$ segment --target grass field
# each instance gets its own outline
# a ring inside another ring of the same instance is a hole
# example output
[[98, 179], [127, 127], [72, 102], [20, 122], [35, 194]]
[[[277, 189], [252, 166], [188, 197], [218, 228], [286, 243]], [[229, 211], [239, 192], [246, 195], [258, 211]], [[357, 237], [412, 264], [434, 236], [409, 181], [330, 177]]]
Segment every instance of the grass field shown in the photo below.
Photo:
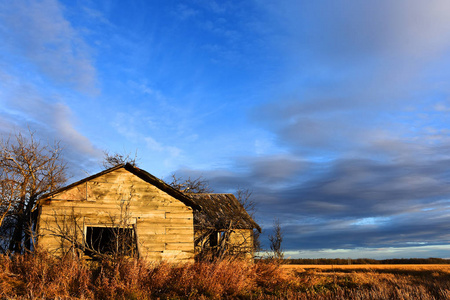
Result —
[[289, 275], [303, 281], [304, 291], [299, 297], [305, 299], [450, 299], [450, 265], [423, 264], [419, 265], [405, 265], [395, 264], [391, 265], [381, 264], [368, 264], [364, 265], [281, 265], [282, 269], [288, 272]]
[[359, 272], [357, 271], [380, 270], [390, 271], [401, 270], [414, 270], [431, 271], [433, 270], [450, 272], [450, 265], [434, 264], [373, 264], [353, 265], [348, 265], [284, 265], [280, 266], [284, 269], [293, 270], [302, 270], [300, 269], [309, 270], [320, 270], [324, 271], [326, 270], [330, 271], [335, 270], [352, 271]]
[[147, 264], [141, 261], [107, 261], [95, 264], [89, 264], [69, 257], [62, 260], [43, 254], [8, 257], [0, 255], [0, 299], [381, 299], [450, 299], [450, 265], [442, 265], [280, 265], [275, 262], [260, 261], [254, 264], [234, 260], [181, 265], [159, 264]]

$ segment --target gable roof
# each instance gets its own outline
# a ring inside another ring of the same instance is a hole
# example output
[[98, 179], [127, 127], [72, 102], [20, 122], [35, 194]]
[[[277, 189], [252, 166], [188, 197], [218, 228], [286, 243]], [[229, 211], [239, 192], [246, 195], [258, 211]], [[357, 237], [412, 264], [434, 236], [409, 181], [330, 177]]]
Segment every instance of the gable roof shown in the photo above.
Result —
[[207, 227], [219, 230], [228, 228], [231, 221], [233, 228], [244, 229], [251, 229], [255, 228], [261, 233], [261, 227], [255, 222], [242, 205], [233, 194], [224, 194], [204, 193], [200, 194], [190, 193], [188, 195], [190, 196], [194, 203], [202, 207], [202, 210], [194, 212], [194, 224], [197, 225], [201, 224]]
[[186, 205], [194, 208], [194, 224], [203, 224], [208, 227], [218, 229], [216, 230], [225, 229], [232, 223], [233, 228], [244, 229], [251, 229], [255, 228], [261, 233], [261, 227], [255, 222], [242, 205], [233, 194], [223, 194], [207, 193], [201, 194], [187, 193], [183, 193], [175, 189], [160, 179], [143, 170], [131, 165], [132, 164], [121, 164], [98, 173], [44, 195], [40, 199], [40, 201], [50, 199], [57, 194], [70, 189], [81, 184], [122, 168], [128, 171], [177, 199]]
[[40, 199], [41, 201], [49, 199], [53, 196], [64, 191], [86, 182], [119, 169], [123, 168], [128, 171], [135, 175], [141, 179], [149, 183], [189, 206], [196, 210], [201, 210], [201, 207], [197, 204], [189, 197], [181, 192], [175, 189], [160, 179], [143, 170], [136, 167], [128, 163], [124, 164], [118, 165], [98, 173], [66, 186], [44, 195]]

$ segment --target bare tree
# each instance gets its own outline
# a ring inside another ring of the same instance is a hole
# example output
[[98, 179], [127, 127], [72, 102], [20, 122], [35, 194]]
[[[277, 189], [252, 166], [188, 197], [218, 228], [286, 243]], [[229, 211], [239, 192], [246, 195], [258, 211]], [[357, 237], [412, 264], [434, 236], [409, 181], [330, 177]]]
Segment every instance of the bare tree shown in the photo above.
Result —
[[213, 192], [211, 188], [209, 186], [209, 182], [201, 177], [201, 176], [197, 178], [193, 179], [189, 176], [188, 179], [183, 179], [180, 177], [178, 177], [174, 174], [172, 174], [172, 180], [169, 184], [169, 185], [183, 193], [209, 193]]
[[6, 248], [10, 251], [21, 253], [25, 250], [32, 250], [33, 234], [36, 224], [36, 202], [41, 195], [56, 189], [66, 181], [66, 165], [61, 158], [62, 148], [59, 142], [52, 144], [44, 144], [39, 140], [35, 139], [33, 131], [29, 130], [26, 137], [22, 133], [0, 140], [0, 189], [1, 203], [0, 214], [1, 218], [0, 235], [2, 237], [1, 250], [6, 252]]
[[128, 163], [132, 165], [133, 166], [137, 166], [137, 163], [139, 159], [137, 155], [137, 150], [132, 158], [131, 153], [111, 153], [107, 151], [104, 151], [104, 155], [103, 166], [106, 169], [119, 165]]
[[[5, 179], [0, 181], [0, 229], [3, 223], [3, 222], [8, 214], [12, 208], [14, 200], [13, 194], [12, 191], [14, 188], [14, 184], [13, 180]], [[3, 178], [3, 170], [0, 169], [0, 178]]]
[[[207, 180], [200, 176], [200, 177], [192, 179], [191, 177], [184, 179], [181, 177], [177, 177], [176, 174], [172, 174], [172, 180], [169, 185], [178, 190], [184, 193], [213, 193], [213, 190], [211, 189]], [[249, 214], [253, 218], [256, 211], [256, 204], [251, 197], [252, 195], [252, 190], [246, 189], [238, 188], [236, 192], [236, 197], [239, 202]]]
[[273, 254], [273, 258], [278, 259], [283, 259], [284, 255], [284, 253], [281, 245], [283, 240], [283, 236], [279, 219], [274, 219], [273, 228], [274, 226], [274, 233], [273, 235], [269, 235], [270, 247], [271, 250]]
[[244, 208], [252, 218], [253, 218], [256, 211], [256, 204], [252, 198], [252, 191], [248, 189], [246, 189], [238, 188], [236, 192], [236, 197], [241, 204], [242, 204]]

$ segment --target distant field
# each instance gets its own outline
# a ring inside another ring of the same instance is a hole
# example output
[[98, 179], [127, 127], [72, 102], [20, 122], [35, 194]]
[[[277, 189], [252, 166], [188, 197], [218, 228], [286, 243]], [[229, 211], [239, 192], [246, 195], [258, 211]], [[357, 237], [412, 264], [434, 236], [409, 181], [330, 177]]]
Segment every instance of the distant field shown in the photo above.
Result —
[[282, 265], [281, 268], [291, 276], [296, 278], [302, 284], [305, 291], [302, 295], [303, 299], [382, 299], [420, 299], [425, 300], [450, 299], [450, 264], [356, 264], [354, 265]]
[[359, 271], [382, 270], [413, 270], [430, 271], [434, 270], [445, 271], [450, 272], [450, 265], [446, 264], [368, 264], [360, 265], [354, 264], [356, 265], [282, 265], [282, 268], [286, 269], [299, 270], [303, 269], [308, 270], [315, 269], [324, 271], [325, 270], [352, 270]]

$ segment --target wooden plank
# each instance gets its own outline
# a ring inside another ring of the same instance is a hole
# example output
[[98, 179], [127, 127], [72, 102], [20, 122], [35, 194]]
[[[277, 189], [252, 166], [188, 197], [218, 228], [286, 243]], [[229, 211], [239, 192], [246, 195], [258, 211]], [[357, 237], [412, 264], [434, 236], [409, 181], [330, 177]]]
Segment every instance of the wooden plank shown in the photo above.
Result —
[[83, 200], [87, 199], [86, 198], [86, 185], [87, 184], [83, 183], [69, 189], [59, 193], [52, 196], [51, 199], [55, 198], [64, 199]]
[[161, 226], [162, 227], [148, 226], [143, 226], [143, 225], [138, 223], [139, 231], [142, 238], [144, 238], [144, 236], [153, 235], [157, 235], [155, 234], [161, 235], [165, 234], [165, 228]]
[[191, 228], [187, 227], [170, 228], [166, 228], [166, 233], [167, 235], [188, 234], [193, 235], [194, 233], [192, 226]]
[[194, 238], [193, 235], [189, 234], [182, 234], [184, 235], [178, 234], [180, 235], [165, 235], [165, 239], [164, 239], [166, 243], [193, 243]]
[[95, 207], [100, 209], [105, 208], [109, 208], [132, 207], [139, 207], [151, 209], [156, 209], [159, 207], [172, 210], [181, 212], [186, 211], [192, 211], [190, 207], [188, 207], [179, 201], [177, 200], [173, 201], [169, 199], [154, 198], [150, 199], [133, 199], [128, 202], [123, 203], [122, 201], [127, 199], [109, 197], [105, 197], [94, 201], [86, 200], [71, 200], [55, 198], [50, 202], [50, 205], [42, 206], [45, 207]]
[[141, 236], [143, 240], [143, 242], [157, 242], [164, 243], [167, 236], [164, 234], [145, 234], [142, 229], [141, 232]]
[[182, 235], [176, 235], [156, 234], [145, 234], [143, 230], [141, 228], [140, 231], [141, 240], [147, 242], [164, 242], [169, 243], [173, 242], [176, 243], [180, 242], [185, 243], [192, 243], [193, 241], [193, 235], [188, 234]]
[[169, 219], [192, 219], [193, 217], [193, 212], [191, 211], [180, 212], [176, 211], [170, 211], [166, 212], [166, 218]]
[[165, 247], [166, 250], [175, 250], [188, 251], [192, 251], [194, 250], [194, 246], [192, 242], [190, 243], [167, 243]]
[[158, 261], [162, 260], [162, 252], [146, 252], [145, 254], [144, 252], [143, 258], [148, 261]]
[[143, 252], [154, 251], [164, 251], [166, 246], [165, 243], [154, 243], [156, 242], [150, 243], [146, 241], [141, 241], [141, 248]]
[[194, 257], [193, 253], [177, 250], [165, 250], [161, 255], [161, 256], [163, 260], [171, 262], [171, 261], [175, 262], [182, 261], [188, 261], [192, 260], [192, 263]]
[[168, 210], [176, 212], [186, 212], [193, 211], [184, 205], [176, 205], [170, 202], [161, 200], [162, 201], [141, 201], [131, 200], [130, 204], [126, 203], [122, 204], [120, 199], [115, 199], [105, 198], [101, 200], [92, 201], [78, 200], [68, 200], [56, 199], [52, 200], [50, 205], [42, 206], [47, 208], [51, 207], [53, 208], [62, 207], [60, 208], [67, 207], [71, 208], [74, 207], [81, 207], [101, 209], [119, 209], [122, 207], [126, 207], [134, 209], [143, 208], [141, 209], [156, 210], [161, 209]]
[[192, 225], [192, 219], [166, 219], [162, 220], [150, 219], [146, 219], [146, 224], [159, 225], [166, 225], [172, 227], [185, 227], [190, 225], [191, 223]]
[[[119, 202], [108, 202], [104, 201], [100, 202], [93, 202], [81, 201], [77, 203], [70, 201], [66, 201], [62, 202], [56, 203], [50, 206], [45, 206], [46, 210], [42, 212], [51, 211], [64, 210], [69, 211], [73, 208], [74, 209], [79, 209], [102, 210], [109, 210], [120, 211], [121, 207]], [[126, 207], [128, 212], [141, 212], [146, 213], [144, 212], [161, 211], [165, 211], [168, 209], [161, 209], [161, 206], [156, 204], [152, 206], [144, 206], [138, 205], [134, 203]]]
[[79, 205], [75, 206], [71, 205], [53, 206], [47, 206], [42, 210], [41, 215], [70, 215], [83, 213], [88, 213], [92, 214], [108, 212], [115, 215], [121, 214], [125, 215], [128, 214], [137, 216], [148, 217], [158, 217], [165, 218], [166, 210], [153, 207], [141, 207], [133, 205], [128, 207], [124, 209], [117, 205], [99, 205], [95, 203], [88, 203], [84, 202]]

